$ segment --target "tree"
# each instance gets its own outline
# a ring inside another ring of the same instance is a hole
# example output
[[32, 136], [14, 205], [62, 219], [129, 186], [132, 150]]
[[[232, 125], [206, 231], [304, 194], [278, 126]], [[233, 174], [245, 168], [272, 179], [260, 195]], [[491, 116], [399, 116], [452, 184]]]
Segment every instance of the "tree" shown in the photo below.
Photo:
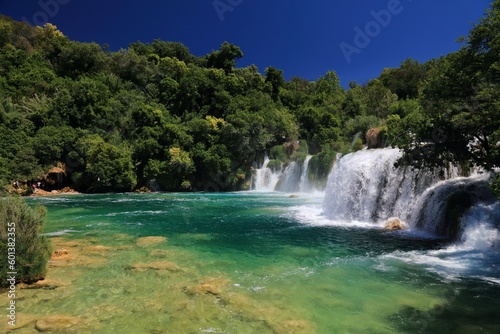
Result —
[[317, 93], [321, 93], [327, 95], [332, 95], [342, 91], [342, 88], [340, 84], [340, 81], [335, 71], [328, 71], [325, 75], [320, 77], [316, 83], [315, 90]]
[[400, 67], [396, 69], [388, 68], [384, 69], [379, 78], [383, 85], [398, 96], [400, 100], [410, 98], [414, 99], [418, 97], [419, 91], [419, 87], [425, 78], [427, 67], [425, 64], [420, 64], [418, 61], [408, 58], [401, 63]]
[[59, 56], [57, 65], [58, 73], [62, 76], [67, 76], [74, 78], [84, 74], [94, 74], [105, 69], [108, 64], [108, 59], [107, 57], [99, 45], [95, 43], [84, 43], [70, 42], [63, 46], [62, 50]]
[[38, 159], [39, 163], [46, 166], [51, 164], [55, 165], [56, 161], [65, 161], [65, 154], [69, 153], [68, 150], [73, 144], [76, 139], [76, 131], [72, 128], [68, 126], [57, 127], [53, 126], [48, 126], [39, 129], [33, 138], [33, 147], [35, 155]]
[[266, 78], [265, 79], [265, 83], [266, 83], [270, 84], [271, 88], [271, 95], [273, 99], [273, 100], [277, 101], [279, 97], [280, 90], [284, 87], [285, 81], [283, 77], [283, 73], [282, 70], [279, 70], [271, 66], [265, 69]]
[[75, 173], [76, 183], [81, 187], [83, 187], [92, 192], [130, 191], [134, 188], [137, 182], [132, 159], [132, 153], [129, 147], [122, 145], [119, 147], [106, 142], [98, 135], [88, 135], [78, 140], [76, 146], [85, 158], [85, 169], [83, 173]]
[[384, 87], [380, 80], [376, 79], [370, 81], [366, 87], [364, 87], [364, 94], [367, 114], [375, 116], [379, 118], [386, 118], [389, 114], [391, 109], [398, 99], [397, 95], [392, 93], [390, 90]]
[[[428, 77], [423, 87], [421, 100], [428, 126], [415, 133], [416, 141], [429, 143], [433, 146], [431, 152], [428, 156], [430, 161], [441, 163], [448, 161], [463, 162], [470, 161], [487, 168], [500, 167], [500, 149], [497, 145], [500, 139], [500, 103], [500, 88], [499, 84], [500, 74], [500, 44], [498, 37], [500, 30], [500, 1], [496, 0], [477, 25], [473, 27], [469, 34], [468, 38], [464, 38], [465, 44], [462, 49], [439, 60], [429, 72]], [[422, 149], [415, 145], [416, 150]]]
[[233, 44], [225, 42], [221, 45], [220, 50], [212, 52], [207, 58], [207, 67], [212, 68], [216, 68], [223, 69], [226, 73], [230, 73], [236, 65], [237, 60], [243, 57], [243, 53], [239, 47]]

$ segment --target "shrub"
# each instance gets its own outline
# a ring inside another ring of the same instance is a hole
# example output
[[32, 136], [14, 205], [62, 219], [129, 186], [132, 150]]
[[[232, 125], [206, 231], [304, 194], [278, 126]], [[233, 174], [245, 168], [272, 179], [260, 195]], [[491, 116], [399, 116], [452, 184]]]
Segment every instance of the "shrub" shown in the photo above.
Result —
[[[0, 200], [0, 286], [4, 286], [8, 285], [7, 278], [11, 275], [7, 275], [8, 272], [17, 272], [16, 277], [16, 283], [20, 282], [31, 283], [44, 278], [46, 271], [46, 266], [51, 254], [50, 243], [48, 239], [42, 235], [44, 227], [46, 211], [45, 207], [40, 206], [32, 208], [21, 199], [12, 197], [8, 197]], [[14, 270], [9, 265], [8, 254], [12, 251], [10, 248], [15, 248], [15, 263]], [[8, 232], [14, 232], [15, 228], [15, 247], [14, 247], [12, 237]]]
[[285, 149], [283, 145], [277, 145], [279, 146], [275, 146], [270, 149], [269, 158], [272, 160], [276, 160], [283, 163], [288, 162], [288, 157]]
[[274, 172], [278, 171], [282, 169], [283, 163], [281, 161], [277, 160], [270, 160], [267, 166], [269, 168]]
[[332, 168], [336, 158], [337, 153], [330, 149], [325, 149], [312, 157], [309, 163], [308, 177], [310, 181], [315, 183], [317, 187], [325, 188], [327, 182], [328, 176]]

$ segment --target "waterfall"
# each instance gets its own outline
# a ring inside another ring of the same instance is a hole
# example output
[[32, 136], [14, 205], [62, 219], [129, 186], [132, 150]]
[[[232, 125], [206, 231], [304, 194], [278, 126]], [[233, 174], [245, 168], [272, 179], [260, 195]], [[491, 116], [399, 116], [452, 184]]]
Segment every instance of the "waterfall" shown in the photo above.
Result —
[[443, 172], [412, 168], [410, 167], [398, 168], [394, 166], [403, 153], [397, 149], [378, 149], [376, 150], [364, 150], [344, 156], [336, 162], [328, 178], [325, 198], [323, 206], [326, 216], [331, 219], [349, 221], [381, 222], [392, 216], [398, 217], [404, 221], [410, 220], [412, 212], [420, 197], [428, 187], [440, 181], [442, 177], [451, 177], [458, 174], [456, 168], [451, 168]]
[[266, 155], [263, 164], [260, 168], [256, 169], [254, 173], [255, 177], [252, 177], [253, 185], [251, 190], [260, 191], [274, 191], [277, 183], [278, 183], [281, 172], [281, 170], [275, 172], [270, 168], [268, 166], [270, 159]]
[[296, 162], [292, 160], [287, 166], [279, 177], [279, 181], [276, 188], [277, 191], [286, 192], [296, 192], [299, 190], [300, 184], [301, 170], [301, 166]]
[[161, 190], [161, 188], [159, 184], [156, 179], [153, 179], [148, 181], [148, 187], [155, 192], [160, 192]]
[[459, 233], [459, 219], [464, 215], [465, 211], [478, 203], [490, 203], [494, 201], [494, 197], [489, 187], [488, 179], [490, 175], [486, 173], [467, 177], [458, 177], [440, 182], [428, 188], [420, 197], [414, 209], [410, 220], [410, 224], [415, 227], [435, 235], [451, 236], [454, 237]]
[[300, 175], [299, 186], [299, 191], [302, 192], [311, 192], [314, 188], [309, 181], [308, 173], [309, 167], [309, 161], [311, 160], [312, 156], [313, 155], [307, 155], [302, 166], [301, 177]]
[[377, 149], [360, 151], [344, 156], [337, 160], [329, 176], [323, 206], [322, 216], [316, 215], [314, 223], [365, 228], [382, 227], [388, 218], [397, 217], [406, 224], [408, 230], [403, 233], [418, 237], [446, 237], [448, 242], [441, 248], [425, 250], [402, 251], [398, 250], [381, 256], [380, 259], [394, 259], [423, 267], [448, 279], [459, 279], [463, 277], [472, 277], [500, 284], [498, 269], [500, 265], [500, 203], [489, 188], [489, 174], [479, 171], [474, 171], [473, 175], [468, 177], [460, 176], [459, 169], [451, 167], [444, 169], [416, 169], [408, 167], [396, 168], [394, 164], [402, 154], [398, 149]]
[[473, 249], [483, 251], [493, 251], [500, 252], [500, 202], [495, 202], [490, 204], [481, 203], [474, 206], [463, 216], [461, 220], [463, 229], [461, 237], [462, 247], [466, 249]]
[[266, 155], [264, 162], [260, 168], [255, 169], [254, 173], [252, 176], [252, 190], [259, 191], [275, 191], [292, 193], [293, 192], [311, 192], [320, 190], [315, 188], [314, 184], [309, 181], [309, 163], [313, 155], [307, 155], [302, 164], [295, 161], [289, 162], [284, 169], [281, 168], [274, 170], [268, 167], [270, 160]]
[[480, 204], [490, 204], [495, 202], [495, 198], [488, 185], [489, 173], [476, 173], [469, 177], [459, 177], [458, 168], [451, 167], [439, 170], [419, 169], [408, 167], [395, 167], [395, 162], [401, 157], [402, 151], [395, 149], [377, 149], [360, 151], [344, 156], [337, 161], [329, 176], [323, 207], [324, 214], [330, 219], [340, 221], [381, 223], [391, 217], [397, 217], [406, 223], [410, 228], [427, 232], [434, 235], [454, 238], [460, 236], [460, 221], [471, 207]]

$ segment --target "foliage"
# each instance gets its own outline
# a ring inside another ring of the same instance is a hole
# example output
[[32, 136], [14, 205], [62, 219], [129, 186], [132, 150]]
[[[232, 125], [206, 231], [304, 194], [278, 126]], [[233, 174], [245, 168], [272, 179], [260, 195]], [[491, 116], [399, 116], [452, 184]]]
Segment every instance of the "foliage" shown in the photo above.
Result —
[[85, 158], [85, 171], [81, 174], [77, 174], [75, 181], [79, 186], [94, 192], [125, 191], [130, 191], [136, 186], [136, 178], [132, 161], [131, 151], [128, 147], [124, 146], [119, 147], [110, 143], [105, 142], [99, 135], [94, 134], [83, 137], [77, 141], [76, 146], [81, 153]]
[[470, 32], [468, 38], [463, 39], [465, 44], [462, 49], [432, 62], [420, 89], [421, 93], [419, 97], [420, 109], [415, 102], [402, 104], [397, 116], [392, 116], [388, 119], [389, 135], [392, 141], [405, 149], [405, 161], [414, 164], [440, 165], [450, 162], [457, 163], [470, 162], [488, 169], [500, 166], [500, 148], [497, 144], [500, 140], [500, 88], [499, 83], [500, 75], [500, 44], [498, 38], [500, 31], [500, 1], [496, 0], [491, 4], [491, 8], [480, 21]]
[[495, 176], [490, 184], [490, 187], [491, 189], [497, 197], [499, 200], [500, 198], [500, 174], [496, 172]]
[[363, 148], [367, 129], [383, 127], [387, 144], [405, 150], [403, 163], [439, 165], [447, 162], [474, 163], [490, 169], [500, 166], [500, 58], [500, 0], [495, 0], [481, 21], [474, 26], [458, 52], [423, 63], [410, 59], [403, 60], [399, 68], [385, 69], [380, 76], [362, 85], [352, 82], [344, 90], [335, 71], [328, 71], [313, 82], [295, 77], [287, 82], [282, 71], [270, 65], [261, 74], [256, 66], [236, 67], [244, 52], [237, 46], [225, 41], [218, 49], [204, 56], [194, 57], [182, 43], [157, 40], [150, 43], [133, 42], [128, 49], [112, 52], [96, 44], [71, 41], [52, 24], [36, 28], [0, 15], [0, 189], [15, 180], [41, 179], [52, 166], [60, 163], [67, 164], [67, 172], [73, 187], [86, 192], [127, 191], [147, 185], [154, 178], [164, 190], [180, 191], [211, 190], [237, 190], [249, 179], [253, 163], [268, 153], [271, 159], [270, 166], [277, 168], [293, 160], [300, 162], [309, 154], [316, 155], [310, 160], [317, 172], [325, 177], [337, 152], [346, 153]]
[[327, 179], [335, 161], [337, 154], [334, 150], [329, 149], [325, 149], [313, 156], [309, 162], [308, 178], [318, 186], [323, 187], [326, 185]]
[[[49, 240], [42, 234], [44, 229], [46, 210], [44, 207], [40, 207], [32, 208], [19, 198], [9, 197], [0, 199], [0, 252], [2, 253], [0, 267], [1, 286], [7, 286], [8, 272], [12, 271], [17, 272], [16, 279], [16, 283], [23, 282], [30, 283], [44, 278], [46, 271], [46, 266], [51, 254], [51, 250]], [[7, 254], [15, 252], [15, 259], [14, 270], [11, 270], [9, 260]]]

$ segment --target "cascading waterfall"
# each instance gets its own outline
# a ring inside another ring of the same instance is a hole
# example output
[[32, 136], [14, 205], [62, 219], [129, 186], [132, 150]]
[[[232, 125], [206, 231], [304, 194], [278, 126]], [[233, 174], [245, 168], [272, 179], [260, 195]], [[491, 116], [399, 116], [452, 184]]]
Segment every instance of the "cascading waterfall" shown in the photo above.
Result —
[[393, 166], [401, 156], [401, 151], [394, 149], [379, 149], [377, 150], [365, 150], [346, 155], [336, 162], [328, 179], [324, 204], [324, 212], [328, 218], [346, 221], [354, 221], [377, 222], [395, 216], [407, 221], [411, 215], [411, 210], [415, 205], [419, 196], [431, 185], [439, 181], [439, 175], [425, 170], [419, 170], [408, 167], [404, 168], [397, 168]]
[[256, 169], [252, 178], [252, 190], [259, 191], [276, 191], [293, 193], [291, 192], [308, 192], [319, 191], [315, 187], [309, 180], [309, 163], [313, 155], [307, 155], [302, 164], [295, 161], [290, 162], [285, 168], [281, 168], [273, 171], [268, 165], [271, 160], [266, 156], [263, 164], [260, 168]]
[[459, 227], [458, 220], [464, 215], [465, 211], [478, 203], [490, 203], [495, 200], [488, 183], [489, 173], [475, 175], [470, 177], [459, 177], [443, 181], [429, 187], [421, 196], [413, 209], [413, 213], [410, 220], [412, 226], [438, 236], [449, 236], [453, 237], [457, 236]]
[[378, 223], [383, 222], [390, 217], [397, 217], [406, 222], [410, 227], [428, 232], [435, 235], [454, 237], [458, 235], [458, 221], [467, 209], [478, 203], [489, 203], [495, 200], [488, 186], [488, 174], [476, 174], [470, 177], [459, 177], [458, 169], [453, 167], [443, 170], [416, 169], [409, 167], [396, 168], [395, 163], [401, 156], [402, 152], [397, 149], [380, 149], [376, 150], [366, 150], [347, 155], [338, 160], [329, 176], [325, 199], [323, 205], [325, 215], [330, 219], [344, 221], [358, 221]]
[[309, 173], [309, 163], [312, 157], [312, 155], [307, 155], [302, 166], [302, 169], [299, 184], [299, 192], [310, 192], [314, 190], [314, 186], [309, 182], [308, 171]]
[[149, 188], [156, 192], [160, 192], [161, 190], [161, 188], [159, 184], [156, 179], [153, 179], [148, 182], [148, 184]]
[[461, 219], [463, 228], [463, 231], [461, 237], [462, 247], [465, 249], [471, 249], [483, 251], [500, 251], [500, 202], [494, 202], [489, 204], [483, 203], [478, 204], [472, 207]]
[[270, 168], [268, 166], [270, 160], [266, 155], [263, 164], [261, 167], [255, 170], [255, 176], [256, 177], [252, 178], [253, 183], [252, 190], [259, 191], [274, 191], [277, 183], [278, 183], [280, 174], [281, 174], [281, 170], [275, 172]]
[[302, 167], [296, 162], [292, 160], [287, 166], [279, 177], [279, 181], [275, 189], [275, 190], [283, 192], [295, 192], [299, 190], [300, 183], [301, 171]]
[[422, 266], [449, 279], [454, 279], [464, 276], [474, 277], [500, 284], [500, 276], [497, 269], [500, 264], [500, 203], [491, 192], [488, 185], [489, 174], [476, 172], [471, 177], [460, 177], [458, 168], [436, 171], [408, 168], [395, 168], [394, 164], [402, 154], [398, 149], [361, 150], [337, 160], [329, 176], [323, 207], [323, 215], [333, 224], [338, 224], [365, 227], [382, 226], [387, 218], [397, 216], [408, 225], [410, 234], [415, 233], [419, 236], [445, 237], [452, 240], [444, 248], [425, 251], [397, 251], [381, 256], [381, 259], [394, 259]]

